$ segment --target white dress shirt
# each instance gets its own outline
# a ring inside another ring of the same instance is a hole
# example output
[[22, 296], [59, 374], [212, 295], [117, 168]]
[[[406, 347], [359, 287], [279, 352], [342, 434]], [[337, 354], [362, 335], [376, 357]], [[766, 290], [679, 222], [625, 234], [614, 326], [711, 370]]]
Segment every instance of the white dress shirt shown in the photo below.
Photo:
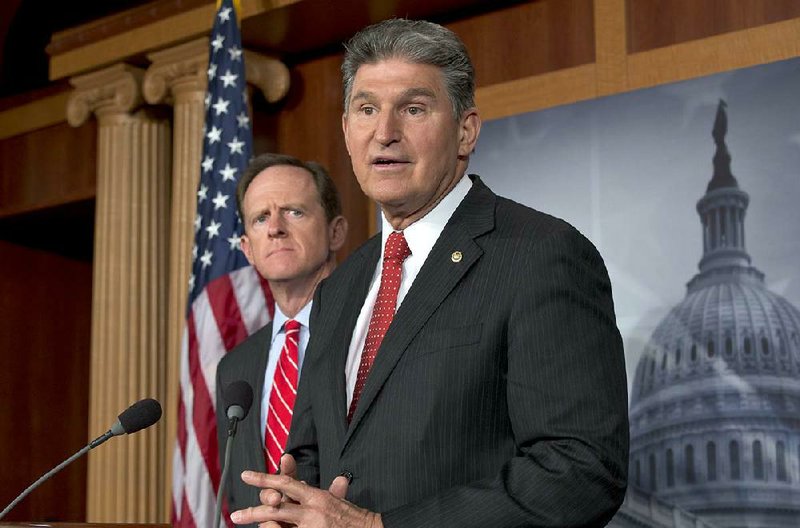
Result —
[[[284, 325], [289, 318], [282, 312], [276, 302], [274, 317], [272, 323], [272, 336], [261, 399], [261, 410], [260, 415], [261, 425], [262, 445], [265, 441], [265, 433], [269, 403], [275, 373], [281, 351], [285, 341], [285, 335]], [[309, 320], [313, 301], [309, 301], [293, 319], [300, 323], [298, 347], [298, 373], [302, 368], [305, 352], [309, 339]]]
[[[428, 213], [402, 231], [412, 254], [403, 262], [401, 281], [397, 299], [396, 309], [397, 311], [433, 247], [453, 213], [470, 190], [472, 183], [469, 177], [463, 176], [459, 183]], [[347, 407], [351, 403], [360, 363], [374, 304], [377, 298], [382, 271], [383, 255], [387, 239], [393, 228], [382, 215], [382, 231], [381, 254], [372, 278], [367, 296], [359, 314], [350, 343], [346, 365]]]

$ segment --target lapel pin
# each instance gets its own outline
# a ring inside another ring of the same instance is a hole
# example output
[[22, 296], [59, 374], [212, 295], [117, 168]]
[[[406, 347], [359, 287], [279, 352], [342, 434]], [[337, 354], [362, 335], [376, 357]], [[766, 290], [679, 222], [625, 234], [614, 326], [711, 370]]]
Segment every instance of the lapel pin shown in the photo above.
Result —
[[461, 261], [463, 256], [461, 252], [459, 251], [455, 251], [451, 254], [451, 258], [452, 262], [457, 263]]

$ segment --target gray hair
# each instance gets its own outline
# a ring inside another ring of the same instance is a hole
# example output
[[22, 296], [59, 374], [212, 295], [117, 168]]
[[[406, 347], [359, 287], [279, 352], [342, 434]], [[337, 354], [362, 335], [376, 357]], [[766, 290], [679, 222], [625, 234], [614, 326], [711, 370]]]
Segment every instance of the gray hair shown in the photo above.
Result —
[[369, 26], [356, 34], [345, 45], [345, 54], [342, 66], [344, 93], [344, 110], [347, 111], [356, 72], [363, 64], [373, 64], [383, 60], [395, 58], [403, 59], [413, 63], [432, 65], [441, 69], [456, 121], [460, 118], [466, 110], [474, 106], [474, 69], [465, 46], [456, 34], [443, 26], [425, 21], [414, 21], [406, 19], [390, 19]]

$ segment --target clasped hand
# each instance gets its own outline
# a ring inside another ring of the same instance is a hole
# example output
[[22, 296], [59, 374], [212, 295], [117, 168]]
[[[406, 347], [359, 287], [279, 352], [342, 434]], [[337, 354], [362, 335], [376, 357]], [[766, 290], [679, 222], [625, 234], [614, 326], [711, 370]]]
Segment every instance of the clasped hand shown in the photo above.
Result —
[[262, 488], [260, 495], [261, 505], [233, 512], [231, 518], [235, 524], [259, 523], [259, 528], [383, 528], [380, 515], [358, 507], [344, 499], [350, 482], [345, 476], [339, 476], [333, 481], [327, 491], [312, 487], [296, 479], [296, 463], [291, 455], [284, 455], [281, 459], [281, 475], [272, 475], [250, 471], [243, 472], [241, 478], [245, 483]]

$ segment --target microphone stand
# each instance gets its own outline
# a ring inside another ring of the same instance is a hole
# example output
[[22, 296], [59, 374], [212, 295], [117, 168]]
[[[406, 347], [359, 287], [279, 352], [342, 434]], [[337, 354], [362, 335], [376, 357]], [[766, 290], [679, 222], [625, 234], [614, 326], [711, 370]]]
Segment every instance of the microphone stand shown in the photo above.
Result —
[[77, 452], [42, 476], [27, 488], [0, 513], [0, 520], [17, 505], [21, 501], [35, 489], [44, 482], [53, 476], [65, 467], [91, 450], [103, 443], [115, 435], [112, 431], [117, 428], [115, 423], [115, 428], [113, 428], [94, 440]]
[[239, 419], [236, 416], [230, 417], [225, 449], [223, 468], [216, 500], [216, 506], [214, 528], [220, 528], [222, 502], [224, 494], [225, 485], [228, 477], [230, 467], [230, 460], [233, 442], [232, 441], [235, 436]]

